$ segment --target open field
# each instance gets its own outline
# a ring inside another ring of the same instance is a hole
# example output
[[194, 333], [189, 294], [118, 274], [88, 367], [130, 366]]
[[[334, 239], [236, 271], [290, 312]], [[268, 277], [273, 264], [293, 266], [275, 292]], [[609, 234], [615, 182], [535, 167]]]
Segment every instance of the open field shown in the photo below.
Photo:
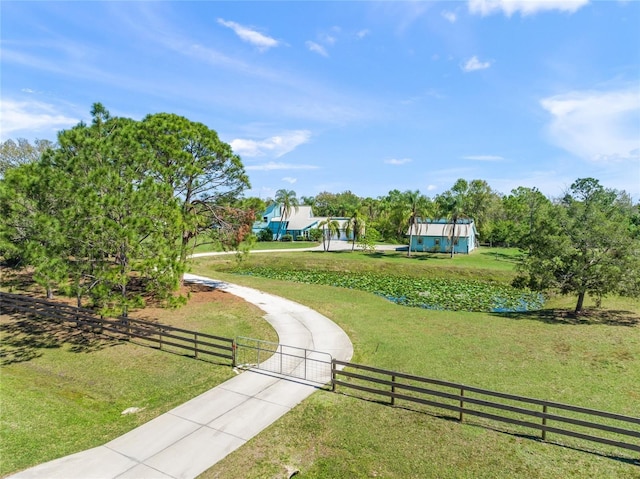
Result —
[[[251, 250], [276, 250], [280, 249], [285, 250], [309, 248], [318, 246], [322, 243], [307, 241], [284, 242], [276, 241], [271, 241], [269, 242], [257, 242], [252, 246]], [[215, 244], [204, 244], [196, 247], [193, 252], [195, 253], [216, 252], [223, 251]]]
[[[102, 444], [138, 426], [232, 377], [234, 373], [229, 366], [202, 361], [124, 342], [116, 342], [60, 327], [34, 319], [5, 316], [0, 316], [0, 339], [1, 383], [0, 440], [2, 451], [0, 458], [0, 476], [55, 458]], [[278, 340], [273, 330], [262, 318], [262, 311], [226, 293], [194, 290], [188, 305], [177, 310], [149, 309], [130, 316], [156, 319], [162, 323], [230, 337], [240, 334]], [[122, 415], [122, 411], [131, 407], [144, 408], [136, 414]]]
[[[471, 278], [509, 282], [515, 275], [514, 269], [519, 253], [518, 249], [497, 248], [493, 249], [482, 249], [469, 255], [456, 255], [452, 261], [447, 254], [421, 253], [413, 253], [409, 259], [403, 251], [383, 251], [374, 253], [352, 252], [348, 250], [325, 252], [321, 251], [299, 252], [290, 255], [287, 251], [264, 254], [249, 255], [242, 262], [242, 267], [255, 265], [286, 269], [350, 272], [373, 272], [421, 277], [435, 277], [460, 279]], [[198, 264], [205, 262], [219, 271], [231, 271], [239, 265], [233, 254], [198, 259]]]
[[[309, 285], [231, 274], [236, 262], [233, 256], [199, 258], [193, 262], [192, 272], [261, 289], [305, 304], [336, 321], [354, 341], [355, 362], [502, 391], [637, 416], [640, 406], [640, 301], [621, 298], [606, 299], [601, 310], [593, 310], [577, 320], [559, 308], [573, 308], [573, 298], [552, 298], [542, 311], [523, 313], [479, 313], [435, 311], [399, 306], [370, 293], [322, 285]], [[613, 448], [551, 436], [560, 446], [501, 431], [501, 426], [480, 427], [481, 421], [462, 424], [433, 415], [362, 400], [345, 394], [320, 391], [240, 449], [206, 472], [202, 477], [284, 477], [286, 467], [300, 470], [299, 477], [413, 477], [640, 478], [640, 458]], [[0, 325], [2, 336], [1, 439], [3, 446], [0, 476], [58, 456], [103, 443], [232, 376], [230, 368], [128, 344], [114, 344], [59, 331], [42, 331], [44, 325], [32, 322], [16, 328], [15, 319], [3, 317]], [[476, 254], [449, 259], [443, 255], [427, 255], [408, 259], [402, 252], [381, 254], [304, 252], [251, 255], [242, 263], [292, 269], [323, 268], [338, 271], [371, 271], [427, 277], [465, 279], [479, 276], [507, 283], [513, 275], [515, 250], [480, 251]], [[244, 335], [277, 341], [259, 310], [221, 293], [193, 293], [189, 306], [177, 310], [147, 309], [139, 314], [161, 322], [225, 336]], [[122, 410], [134, 406], [146, 408], [137, 414], [121, 416]], [[22, 360], [15, 360], [17, 348], [29, 346]]]
[[[355, 362], [517, 394], [637, 416], [640, 408], [640, 301], [621, 298], [605, 300], [602, 311], [592, 310], [577, 320], [560, 308], [573, 308], [574, 298], [552, 298], [543, 311], [524, 313], [475, 313], [434, 311], [398, 306], [369, 293], [321, 285], [309, 285], [219, 272], [234, 267], [228, 258], [199, 258], [193, 271], [265, 290], [308, 305], [336, 321], [350, 335], [355, 347]], [[340, 394], [319, 392], [234, 454], [222, 461], [202, 477], [209, 478], [242, 475], [246, 477], [278, 477], [288, 466], [300, 469], [302, 477], [640, 477], [640, 462], [629, 463], [633, 455], [565, 438], [550, 438], [567, 446], [556, 446], [485, 428], [449, 421]], [[251, 257], [250, 262], [282, 268], [328, 268], [341, 271], [381, 270], [389, 273], [465, 277], [482, 274], [495, 279], [509, 280], [513, 273], [512, 253], [505, 253], [455, 257], [455, 267], [449, 268], [444, 258], [408, 259], [396, 254], [368, 257], [359, 253], [302, 253]], [[608, 458], [603, 454], [619, 455], [622, 459]]]

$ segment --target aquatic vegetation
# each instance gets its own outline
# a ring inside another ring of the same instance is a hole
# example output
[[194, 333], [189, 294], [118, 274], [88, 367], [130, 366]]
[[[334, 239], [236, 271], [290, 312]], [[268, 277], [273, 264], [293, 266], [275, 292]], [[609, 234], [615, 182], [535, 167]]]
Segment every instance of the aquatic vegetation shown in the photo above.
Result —
[[272, 268], [256, 267], [241, 270], [237, 273], [274, 279], [311, 284], [317, 284], [362, 290], [381, 296], [394, 303], [421, 308], [441, 310], [487, 312], [508, 312], [538, 310], [544, 305], [544, 298], [539, 294], [517, 289], [502, 283], [477, 280], [469, 280], [430, 278], [420, 278], [370, 273], [350, 273], [327, 271], [280, 270]]

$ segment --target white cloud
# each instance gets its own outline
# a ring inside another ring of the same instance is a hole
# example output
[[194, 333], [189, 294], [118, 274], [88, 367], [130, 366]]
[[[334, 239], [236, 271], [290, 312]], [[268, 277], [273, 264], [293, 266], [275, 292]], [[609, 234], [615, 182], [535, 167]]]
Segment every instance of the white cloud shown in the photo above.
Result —
[[277, 158], [286, 154], [303, 144], [308, 142], [311, 137], [311, 132], [307, 130], [295, 130], [291, 131], [287, 131], [280, 135], [271, 137], [260, 141], [244, 139], [233, 139], [230, 144], [235, 153], [243, 156], [252, 157], [268, 155]]
[[257, 31], [232, 21], [226, 21], [219, 17], [218, 23], [234, 31], [239, 38], [246, 42], [250, 43], [258, 48], [259, 50], [264, 51], [268, 49], [279, 45], [280, 42]]
[[433, 191], [437, 189], [437, 186], [432, 184], [429, 184], [427, 187], [427, 191]]
[[311, 41], [307, 41], [305, 44], [310, 51], [317, 53], [325, 57], [329, 57], [328, 53], [325, 48], [321, 45], [315, 42]]
[[261, 186], [260, 188], [250, 189], [245, 191], [245, 197], [258, 197], [264, 200], [270, 200], [275, 197], [276, 189], [271, 187]]
[[441, 14], [443, 18], [444, 18], [451, 23], [455, 23], [457, 19], [457, 16], [455, 12], [447, 11], [442, 11]]
[[283, 177], [282, 180], [283, 181], [287, 182], [291, 184], [293, 184], [297, 182], [297, 179], [292, 177]]
[[[317, 36], [317, 42], [309, 40], [305, 42], [306, 47], [311, 51], [319, 54], [325, 57], [330, 57], [327, 48], [332, 47], [337, 43], [338, 37], [341, 33], [341, 27], [335, 26], [330, 28], [328, 32], [320, 32]], [[369, 31], [363, 30], [361, 32], [367, 32]], [[356, 34], [360, 37], [360, 33]]]
[[336, 37], [332, 35], [327, 33], [323, 33], [320, 37], [323, 43], [327, 44], [328, 45], [333, 45], [337, 42], [337, 38]]
[[480, 70], [489, 68], [491, 65], [490, 61], [481, 62], [477, 56], [473, 56], [463, 65], [461, 67], [463, 71], [468, 72]]
[[384, 163], [397, 166], [399, 165], [403, 165], [411, 162], [413, 160], [409, 158], [405, 158], [403, 159], [388, 159], [384, 160]]
[[356, 33], [356, 35], [359, 39], [363, 39], [364, 38], [370, 34], [370, 31], [367, 29], [362, 29]]
[[258, 171], [288, 170], [312, 170], [319, 169], [319, 167], [314, 165], [296, 164], [291, 163], [273, 162], [269, 162], [264, 164], [258, 165], [253, 165], [245, 166], [245, 170]]
[[547, 128], [549, 137], [553, 143], [579, 157], [590, 161], [603, 162], [634, 160], [640, 160], [640, 138], [638, 134], [638, 126], [640, 122], [640, 91], [635, 87], [616, 91], [576, 91], [541, 99], [541, 106], [553, 116]]
[[49, 135], [63, 128], [72, 126], [78, 123], [79, 119], [68, 117], [58, 111], [55, 106], [43, 102], [33, 101], [17, 101], [6, 99], [0, 100], [0, 129], [3, 140], [19, 132], [27, 132], [30, 134], [41, 132], [45, 133]]
[[504, 158], [500, 156], [492, 155], [468, 155], [470, 156], [465, 156], [461, 158], [464, 159], [474, 161], [500, 161], [504, 160]]
[[588, 3], [588, 0], [470, 0], [468, 4], [469, 12], [486, 16], [500, 11], [509, 17], [515, 13], [519, 12], [523, 16], [535, 14], [542, 11], [558, 10], [564, 12], [573, 13]]

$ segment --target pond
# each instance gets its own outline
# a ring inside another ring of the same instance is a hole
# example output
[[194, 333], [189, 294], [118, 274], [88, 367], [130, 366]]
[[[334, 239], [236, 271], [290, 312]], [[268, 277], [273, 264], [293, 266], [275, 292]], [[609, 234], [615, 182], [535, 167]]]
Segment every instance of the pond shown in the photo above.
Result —
[[393, 276], [374, 273], [359, 273], [283, 270], [268, 268], [249, 268], [237, 272], [241, 274], [312, 284], [328, 285], [366, 291], [383, 297], [397, 304], [428, 309], [439, 310], [483, 312], [521, 312], [541, 309], [544, 304], [544, 298], [541, 294], [517, 289], [502, 283], [478, 280], [468, 280], [429, 278], [418, 278], [406, 276]]

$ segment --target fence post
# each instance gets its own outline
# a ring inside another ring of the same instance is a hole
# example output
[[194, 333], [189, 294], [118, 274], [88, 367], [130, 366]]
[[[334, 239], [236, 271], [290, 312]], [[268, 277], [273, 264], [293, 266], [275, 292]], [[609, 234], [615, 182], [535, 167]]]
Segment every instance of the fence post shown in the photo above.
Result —
[[162, 328], [160, 328], [158, 329], [159, 339], [159, 346], [160, 350], [162, 350], [163, 342], [163, 334], [164, 332]]
[[198, 337], [197, 332], [194, 332], [194, 341], [195, 357], [197, 360], [198, 356]]
[[283, 348], [282, 344], [279, 344], [280, 354], [279, 353], [280, 359], [280, 374], [282, 374], [283, 368]]
[[304, 378], [306, 381], [307, 377], [307, 349], [304, 349]]
[[[391, 397], [390, 404], [393, 405], [395, 404], [395, 395], [394, 397], [395, 391], [395, 384], [392, 384], [391, 389]], [[395, 383], [396, 379], [396, 375], [392, 375], [391, 379], [392, 383]]]
[[460, 408], [461, 408], [459, 417], [459, 421], [462, 422], [463, 422], [464, 416], [463, 412], [464, 404], [464, 399], [463, 401], [464, 395], [464, 388], [461, 388], [460, 391], [460, 397], [461, 395], [460, 404]]
[[[546, 416], [547, 410], [547, 405], [543, 405], [543, 412], [544, 416], [542, 418], [542, 425], [545, 426], [546, 426], [547, 420]], [[542, 440], [545, 441], [546, 441], [546, 429], [543, 429], [542, 432]]]
[[332, 359], [331, 364], [331, 374], [332, 392], [336, 392], [336, 366], [335, 359]]
[[232, 368], [235, 368], [237, 365], [237, 345], [235, 337], [232, 341]]

